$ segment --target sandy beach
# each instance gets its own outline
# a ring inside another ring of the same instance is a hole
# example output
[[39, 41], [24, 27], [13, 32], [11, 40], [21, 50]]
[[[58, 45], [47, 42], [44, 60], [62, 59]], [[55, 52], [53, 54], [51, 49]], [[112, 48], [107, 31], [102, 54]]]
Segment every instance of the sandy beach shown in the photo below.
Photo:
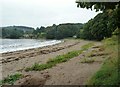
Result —
[[[99, 69], [102, 63], [103, 59], [101, 59], [101, 57], [93, 63], [89, 64], [80, 63], [80, 59], [85, 57], [84, 56], [87, 54], [87, 51], [83, 53], [77, 57], [73, 58], [67, 62], [58, 64], [58, 65], [50, 69], [48, 69], [41, 71], [33, 71], [25, 72], [24, 69], [31, 66], [35, 63], [45, 63], [51, 58], [55, 58], [56, 56], [65, 54], [71, 51], [78, 50], [80, 50], [82, 46], [88, 43], [92, 42], [93, 41], [88, 41], [76, 39], [77, 40], [71, 39], [67, 39], [63, 42], [52, 46], [47, 46], [45, 47], [32, 49], [20, 51], [5, 53], [2, 54], [2, 58], [0, 61], [0, 62], [2, 65], [2, 78], [6, 77], [17, 72], [22, 73], [24, 76], [24, 78], [19, 80], [15, 84], [19, 85], [22, 84], [28, 79], [32, 82], [32, 81], [36, 81], [34, 84], [34, 82], [30, 85], [34, 85], [36, 84], [41, 85], [39, 84], [48, 85], [84, 85], [87, 80]], [[95, 46], [99, 46], [102, 44], [99, 42], [93, 42]], [[39, 81], [39, 80], [42, 82], [41, 84]]]

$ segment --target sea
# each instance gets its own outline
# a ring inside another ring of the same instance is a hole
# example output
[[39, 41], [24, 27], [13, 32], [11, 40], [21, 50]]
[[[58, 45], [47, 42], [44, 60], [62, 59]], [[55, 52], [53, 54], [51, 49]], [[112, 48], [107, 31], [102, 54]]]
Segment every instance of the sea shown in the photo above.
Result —
[[42, 47], [52, 45], [53, 45], [63, 42], [60, 40], [50, 40], [36, 39], [0, 39], [0, 53], [12, 52], [16, 51], [29, 49]]

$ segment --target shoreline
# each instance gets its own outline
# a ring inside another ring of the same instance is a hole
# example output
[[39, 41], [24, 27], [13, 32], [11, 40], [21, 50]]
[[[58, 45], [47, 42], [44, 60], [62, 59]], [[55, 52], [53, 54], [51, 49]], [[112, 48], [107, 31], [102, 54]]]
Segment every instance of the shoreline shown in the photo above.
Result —
[[1, 54], [3, 55], [15, 53], [26, 51], [28, 51], [32, 50], [45, 48], [57, 45], [65, 42], [64, 40], [61, 40], [61, 42], [54, 44], [52, 44], [44, 46], [32, 48], [25, 49], [19, 50], [8, 52], [0, 53]]
[[[48, 41], [45, 41], [43, 44], [42, 42], [36, 45], [30, 46], [28, 46], [28, 47], [21, 44], [21, 47], [17, 46], [12, 46], [14, 47], [16, 48], [10, 50], [6, 49], [7, 50], [1, 50], [0, 54], [5, 54], [9, 53], [18, 52], [26, 50], [30, 50], [40, 48], [51, 46], [64, 42], [64, 40], [52, 40], [52, 41], [48, 43]], [[3, 47], [2, 49], [4, 49]], [[11, 39], [10, 38], [10, 40], [11, 40]], [[23, 40], [23, 39], [22, 38], [22, 40]], [[47, 42], [47, 43], [46, 44], [46, 42]], [[40, 46], [40, 44], [41, 44], [41, 45]], [[2, 46], [2, 45], [1, 44], [1, 46]]]
[[[60, 43], [52, 45], [48, 45], [43, 47], [34, 48], [30, 49], [22, 50], [11, 52], [1, 53], [0, 55], [2, 55], [2, 60], [1, 58], [0, 63], [6, 63], [14, 61], [18, 61], [18, 60], [30, 57], [34, 57], [39, 55], [48, 54], [50, 53], [59, 51], [73, 46], [79, 43], [79, 41], [73, 42], [74, 43], [69, 43], [69, 40], [65, 40]], [[70, 44], [67, 44], [68, 43]]]
[[[83, 63], [79, 62], [85, 57], [85, 55], [89, 54], [89, 52], [93, 51], [93, 49], [97, 51], [99, 49], [93, 47], [88, 50], [84, 51], [83, 53], [78, 56], [71, 58], [69, 61], [57, 64], [56, 66], [49, 69], [44, 70], [40, 71], [32, 71], [26, 72], [25, 69], [32, 66], [36, 63], [37, 64], [46, 64], [48, 60], [56, 58], [57, 56], [64, 55], [68, 53], [73, 51], [82, 50], [82, 47], [86, 45], [86, 44], [93, 43], [92, 41], [78, 40], [79, 39], [75, 40], [69, 39], [64, 42], [63, 43], [52, 46], [45, 47], [41, 49], [37, 49], [26, 51], [16, 53], [12, 53], [12, 55], [4, 55], [4, 60], [6, 56], [6, 62], [2, 63], [2, 79], [3, 79], [8, 76], [13, 75], [17, 73], [19, 73], [23, 75], [23, 77], [14, 84], [16, 85], [20, 85], [27, 81], [32, 81], [29, 83], [31, 83], [35, 81], [36, 84], [36, 80], [45, 81], [44, 85], [50, 85], [55, 84], [53, 85], [58, 85], [62, 84], [67, 85], [79, 84], [83, 85], [87, 79], [93, 75], [100, 67], [102, 63], [103, 59], [99, 57], [98, 58], [95, 62], [91, 63]], [[98, 42], [94, 42], [94, 45], [98, 47], [99, 46], [102, 44]], [[13, 58], [14, 57], [16, 58]]]
[[2, 78], [7, 77], [7, 76], [12, 74], [16, 72], [22, 72], [20, 71], [25, 69], [24, 68], [28, 67], [34, 64], [35, 63], [44, 63], [50, 58], [54, 58], [56, 56], [64, 54], [69, 52], [73, 50], [77, 50], [77, 49], [79, 50], [78, 46], [80, 46], [84, 44], [85, 43], [89, 43], [85, 41], [82, 42], [82, 40], [71, 40], [73, 39], [69, 40], [71, 39], [67, 40], [65, 38], [65, 41], [64, 42], [53, 46], [49, 46], [41, 48], [34, 49], [25, 51], [25, 50], [17, 52], [9, 53], [2, 55], [2, 60], [1, 58], [0, 63], [2, 66]]
[[[23, 75], [23, 77], [14, 84], [19, 85], [27, 81], [32, 81], [32, 82], [37, 80], [43, 81], [44, 79], [45, 83], [43, 84], [48, 85], [53, 85], [51, 84], [58, 85], [63, 84], [67, 85], [78, 84], [84, 84], [85, 81], [99, 69], [102, 63], [102, 59], [98, 58], [100, 62], [99, 63], [97, 59], [94, 63], [93, 63], [83, 64], [85, 63], [80, 63], [81, 59], [85, 57], [86, 53], [88, 54], [89, 52], [93, 50], [93, 48], [90, 49], [85, 51], [81, 54], [80, 55], [70, 59], [69, 61], [62, 63], [57, 64], [56, 66], [49, 69], [48, 69], [41, 71], [32, 71], [26, 72], [25, 69], [32, 66], [36, 63], [37, 64], [46, 64], [48, 60], [56, 58], [57, 56], [64, 55], [68, 53], [73, 51], [77, 51], [81, 49], [82, 51], [82, 47], [86, 45], [87, 44], [92, 43], [92, 41], [87, 41], [78, 39], [74, 40], [70, 39], [68, 39], [64, 42], [53, 46], [49, 46], [42, 48], [29, 50], [20, 52], [4, 54], [2, 62], [2, 79], [3, 79], [11, 75], [14, 75], [15, 73], [19, 73]], [[101, 45], [100, 43], [96, 42], [93, 43], [96, 45]], [[84, 80], [83, 78], [84, 75]]]

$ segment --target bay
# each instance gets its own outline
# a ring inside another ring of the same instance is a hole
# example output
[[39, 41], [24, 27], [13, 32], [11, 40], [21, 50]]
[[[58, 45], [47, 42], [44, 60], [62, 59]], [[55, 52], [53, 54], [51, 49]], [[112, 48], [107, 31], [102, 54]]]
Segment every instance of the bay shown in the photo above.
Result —
[[36, 39], [0, 39], [0, 53], [10, 52], [22, 50], [34, 48], [42, 47], [52, 45], [53, 45], [63, 42], [60, 40], [50, 40]]

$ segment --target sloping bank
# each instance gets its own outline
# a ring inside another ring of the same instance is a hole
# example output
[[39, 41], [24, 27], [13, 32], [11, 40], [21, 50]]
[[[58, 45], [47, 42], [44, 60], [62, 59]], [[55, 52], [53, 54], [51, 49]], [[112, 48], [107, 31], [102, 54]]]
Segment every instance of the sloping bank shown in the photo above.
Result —
[[87, 85], [97, 85], [97, 87], [101, 86], [102, 85], [114, 85], [116, 87], [117, 84], [118, 86], [120, 82], [120, 78], [119, 80], [118, 75], [120, 74], [118, 70], [118, 38], [117, 36], [113, 36], [113, 37], [103, 40], [105, 51], [110, 53], [109, 57], [107, 58], [106, 59], [103, 64], [100, 70], [94, 74], [94, 76], [88, 81]]

